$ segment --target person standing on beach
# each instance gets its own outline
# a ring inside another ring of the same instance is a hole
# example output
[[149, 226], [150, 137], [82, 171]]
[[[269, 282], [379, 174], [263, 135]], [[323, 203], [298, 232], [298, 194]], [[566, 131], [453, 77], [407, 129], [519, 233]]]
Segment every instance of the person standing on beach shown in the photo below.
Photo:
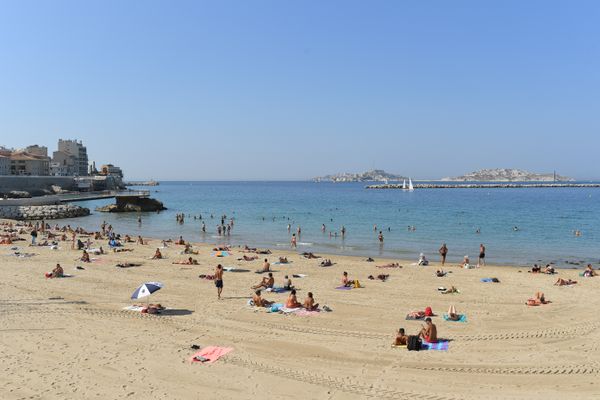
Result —
[[480, 249], [479, 253], [478, 266], [485, 266], [485, 253], [486, 249], [484, 245], [482, 244], [480, 244]]
[[297, 246], [297, 241], [296, 234], [292, 234], [291, 242], [291, 246], [292, 248], [296, 248]]
[[217, 289], [218, 300], [222, 299], [221, 298], [221, 294], [223, 289], [223, 269], [221, 264], [218, 264], [215, 270], [214, 281], [215, 285]]
[[448, 249], [445, 242], [439, 250], [439, 253], [441, 257], [441, 265], [444, 266], [445, 264]]

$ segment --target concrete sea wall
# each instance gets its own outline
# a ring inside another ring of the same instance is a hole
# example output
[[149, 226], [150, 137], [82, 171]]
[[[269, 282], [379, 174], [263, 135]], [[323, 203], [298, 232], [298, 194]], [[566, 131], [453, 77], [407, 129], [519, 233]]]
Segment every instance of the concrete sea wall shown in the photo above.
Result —
[[43, 219], [47, 220], [54, 219], [70, 218], [90, 215], [90, 209], [70, 204], [61, 204], [59, 205], [40, 205], [18, 206], [0, 206], [0, 218], [20, 220], [39, 220]]

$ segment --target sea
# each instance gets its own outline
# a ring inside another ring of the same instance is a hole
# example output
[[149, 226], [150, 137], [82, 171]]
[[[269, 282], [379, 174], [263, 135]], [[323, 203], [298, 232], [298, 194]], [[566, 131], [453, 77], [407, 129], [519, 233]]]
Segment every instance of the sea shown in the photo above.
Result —
[[[77, 203], [92, 210], [91, 216], [57, 222], [96, 231], [104, 220], [118, 232], [160, 238], [183, 238], [188, 241], [215, 244], [227, 244], [276, 249], [289, 249], [291, 234], [301, 228], [297, 251], [321, 253], [393, 258], [416, 261], [422, 252], [430, 259], [437, 260], [439, 247], [445, 242], [449, 250], [448, 261], [460, 262], [466, 254], [472, 261], [477, 259], [480, 244], [486, 245], [486, 262], [494, 264], [520, 266], [551, 263], [563, 268], [580, 268], [589, 263], [600, 264], [600, 188], [554, 188], [416, 189], [411, 192], [399, 190], [368, 190], [365, 183], [243, 181], [233, 182], [166, 181], [155, 187], [137, 187], [132, 189], [150, 190], [152, 197], [162, 201], [168, 209], [159, 213], [103, 213], [95, 211], [96, 207], [108, 204], [115, 200], [96, 200]], [[218, 236], [216, 228], [223, 215], [235, 222], [230, 236]], [[183, 225], [175, 220], [178, 212], [186, 215]], [[378, 241], [379, 230], [384, 235], [383, 244]], [[340, 233], [342, 225], [347, 231], [343, 238]], [[203, 221], [206, 226], [206, 234], [201, 231]]]

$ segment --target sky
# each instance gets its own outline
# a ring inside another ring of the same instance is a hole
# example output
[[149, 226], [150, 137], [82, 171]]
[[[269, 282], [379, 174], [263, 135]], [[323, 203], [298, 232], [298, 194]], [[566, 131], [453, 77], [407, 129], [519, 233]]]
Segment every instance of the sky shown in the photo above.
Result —
[[78, 138], [87, 146], [90, 160], [122, 166], [128, 179], [195, 180], [294, 180], [341, 172], [360, 172], [375, 168], [424, 180], [458, 175], [482, 168], [521, 168], [537, 172], [556, 172], [580, 179], [600, 179], [597, 157], [600, 139], [600, 1], [326, 1], [126, 1], [0, 0], [0, 145], [18, 148], [37, 143], [56, 151], [58, 138]]

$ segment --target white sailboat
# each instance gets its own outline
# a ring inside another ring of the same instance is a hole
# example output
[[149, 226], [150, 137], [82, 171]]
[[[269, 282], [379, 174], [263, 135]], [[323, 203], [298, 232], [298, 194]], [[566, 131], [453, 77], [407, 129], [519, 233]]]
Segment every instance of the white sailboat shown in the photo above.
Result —
[[408, 191], [414, 191], [414, 189], [411, 178], [409, 176], [409, 180]]
[[402, 187], [402, 190], [407, 190], [406, 179], [404, 179]]

